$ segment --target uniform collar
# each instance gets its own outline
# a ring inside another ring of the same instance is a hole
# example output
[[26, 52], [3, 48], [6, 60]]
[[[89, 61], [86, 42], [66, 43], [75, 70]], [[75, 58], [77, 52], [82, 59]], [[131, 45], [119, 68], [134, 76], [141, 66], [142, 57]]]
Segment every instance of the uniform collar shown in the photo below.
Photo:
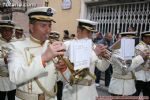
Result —
[[30, 40], [35, 43], [38, 44], [43, 45], [44, 42], [42, 42], [39, 40], [35, 38], [31, 35], [30, 36]]

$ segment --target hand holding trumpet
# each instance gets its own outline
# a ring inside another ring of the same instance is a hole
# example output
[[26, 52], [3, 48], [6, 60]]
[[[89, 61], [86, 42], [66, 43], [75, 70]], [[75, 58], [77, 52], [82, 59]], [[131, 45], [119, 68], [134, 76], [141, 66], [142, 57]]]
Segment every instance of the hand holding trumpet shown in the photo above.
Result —
[[150, 58], [150, 52], [146, 50], [142, 52], [141, 55], [142, 56], [144, 60], [146, 60], [150, 59], [149, 56]]
[[102, 44], [97, 44], [95, 48], [94, 49], [95, 52], [97, 56], [100, 56], [107, 59], [109, 58], [109, 54], [107, 53], [108, 49], [107, 51], [107, 46], [105, 46]]
[[150, 59], [150, 52], [147, 50], [142, 51], [138, 49], [136, 49], [136, 53], [142, 56], [145, 61], [149, 59]]
[[56, 42], [51, 43], [53, 44], [49, 44], [45, 52], [43, 53], [42, 58], [42, 60], [45, 62], [49, 62], [47, 61], [54, 60], [52, 59], [58, 56], [63, 56], [64, 54], [65, 47], [63, 43], [64, 42], [60, 42], [56, 41]]
[[59, 61], [58, 59], [58, 61], [55, 65], [56, 69], [60, 71], [60, 72], [64, 72], [67, 68], [66, 64], [65, 63], [61, 58]]

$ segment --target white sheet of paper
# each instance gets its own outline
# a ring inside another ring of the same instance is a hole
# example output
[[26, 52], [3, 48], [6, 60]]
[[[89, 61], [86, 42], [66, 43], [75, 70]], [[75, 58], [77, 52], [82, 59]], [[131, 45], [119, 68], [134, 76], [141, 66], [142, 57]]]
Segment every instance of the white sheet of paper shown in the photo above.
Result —
[[90, 67], [90, 63], [92, 48], [92, 43], [91, 39], [82, 39], [80, 40], [75, 40], [71, 41], [69, 50], [70, 54], [69, 52], [69, 58], [72, 63], [74, 63], [74, 70], [85, 68], [86, 68]]
[[126, 38], [122, 38], [121, 41], [121, 56], [124, 60], [131, 59], [132, 59], [133, 55], [134, 57], [135, 51], [135, 40], [133, 39]]
[[70, 62], [72, 62], [73, 64], [74, 60], [73, 62], [74, 54], [74, 44], [76, 40], [71, 40], [70, 43], [69, 50], [68, 48], [69, 52], [69, 56], [68, 54]]

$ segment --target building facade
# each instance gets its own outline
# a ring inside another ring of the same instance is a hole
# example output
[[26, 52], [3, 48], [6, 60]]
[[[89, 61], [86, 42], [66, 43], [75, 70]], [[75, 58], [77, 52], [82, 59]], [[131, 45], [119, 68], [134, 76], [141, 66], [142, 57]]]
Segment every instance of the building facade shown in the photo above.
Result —
[[[99, 31], [104, 34], [108, 32], [112, 32], [115, 35], [117, 33], [128, 31], [129, 26], [130, 27], [132, 27], [139, 33], [145, 31], [149, 31], [150, 29], [150, 23], [149, 25], [150, 19], [150, 0], [85, 0], [83, 4], [85, 4], [84, 9], [82, 13], [85, 18], [98, 22], [97, 29]], [[84, 15], [83, 12], [86, 12]]]
[[[84, 18], [92, 20], [98, 22], [98, 24], [96, 27], [98, 31], [104, 34], [108, 32], [112, 32], [113, 34], [114, 35], [118, 33], [127, 31], [127, 30], [130, 26], [134, 27], [137, 32], [139, 33], [143, 31], [149, 31], [150, 29], [150, 0], [25, 0], [23, 1], [27, 1], [28, 4], [30, 4], [38, 6], [45, 6], [45, 2], [48, 2], [48, 5], [56, 10], [56, 14], [54, 16], [54, 20], [55, 18], [56, 22], [53, 26], [53, 31], [57, 31], [60, 32], [62, 39], [63, 31], [67, 29], [70, 33], [70, 34], [74, 33], [75, 35], [76, 31], [77, 23], [76, 19], [80, 18]], [[23, 27], [26, 33], [28, 33], [28, 18], [26, 14], [21, 12], [13, 12], [12, 17], [12, 18], [15, 22]], [[67, 2], [67, 1], [71, 2], [70, 8], [68, 9], [63, 9], [63, 4], [68, 4], [63, 2]], [[14, 4], [20, 4], [22, 0], [12, 0]], [[32, 7], [28, 7], [29, 10]]]
[[49, 6], [55, 9], [56, 10], [56, 14], [54, 16], [55, 21], [56, 19], [56, 24], [53, 25], [53, 30], [57, 31], [61, 33], [61, 38], [63, 35], [63, 30], [67, 30], [66, 29], [68, 30], [70, 34], [76, 34], [77, 28], [76, 30], [77, 24], [77, 23], [76, 19], [80, 18], [81, 6], [81, 1], [83, 0], [69, 0], [67, 1], [71, 1], [71, 8], [69, 9], [63, 9], [62, 7], [65, 0], [49, 0]]
[[[150, 30], [150, 23], [149, 25], [150, 19], [150, 0], [72, 0], [72, 9], [74, 10], [65, 11], [60, 9], [60, 4], [63, 3], [58, 0], [56, 4], [56, 2], [52, 1], [50, 1], [54, 3], [49, 3], [55, 6], [54, 7], [58, 8], [58, 11], [61, 10], [58, 14], [56, 18], [54, 19], [60, 19], [59, 15], [60, 16], [65, 16], [65, 12], [67, 15], [63, 21], [65, 21], [58, 25], [56, 29], [64, 25], [63, 23], [68, 22], [65, 20], [68, 20], [69, 21], [69, 29], [72, 31], [70, 32], [75, 32], [76, 30], [76, 23], [74, 20], [77, 18], [84, 18], [92, 20], [98, 22], [97, 29], [100, 32], [104, 34], [108, 32], [112, 32], [114, 37], [115, 35], [115, 34], [128, 31], [129, 26], [130, 27], [133, 27], [138, 34], [141, 32]], [[71, 20], [73, 21], [70, 21], [69, 20], [69, 18]], [[71, 24], [72, 27], [70, 27]]]

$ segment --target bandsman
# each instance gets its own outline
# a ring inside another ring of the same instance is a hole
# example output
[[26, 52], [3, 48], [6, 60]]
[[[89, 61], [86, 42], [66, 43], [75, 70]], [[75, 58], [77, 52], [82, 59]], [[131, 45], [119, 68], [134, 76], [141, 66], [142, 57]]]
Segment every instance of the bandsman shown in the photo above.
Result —
[[[127, 60], [122, 59], [122, 57], [119, 56], [121, 55], [121, 49], [120, 48], [115, 49], [114, 51], [112, 52], [111, 58], [110, 60], [112, 65], [112, 68], [113, 68], [113, 72], [108, 90], [110, 94], [113, 96], [133, 96], [136, 91], [136, 88], [135, 88], [135, 76], [133, 72], [134, 69], [144, 62], [144, 59], [147, 55], [145, 53], [143, 55], [139, 55], [132, 58], [132, 59], [129, 60], [127, 59]], [[133, 39], [136, 36], [136, 33], [135, 32], [123, 32], [119, 34], [121, 35], [121, 38], [130, 38]], [[126, 62], [128, 60], [128, 62]]]
[[[95, 83], [95, 78], [91, 77], [90, 78], [87, 74], [81, 81], [74, 84], [72, 86], [67, 84], [65, 85], [63, 95], [63, 100], [91, 100], [95, 100], [98, 95], [96, 90]], [[109, 62], [105, 61], [107, 60], [102, 60], [97, 57], [100, 55], [106, 54], [105, 53], [107, 46], [99, 45], [93, 45], [92, 50], [91, 56], [92, 55], [90, 62], [89, 73], [92, 75], [94, 75], [94, 70], [96, 65], [98, 68], [98, 69], [102, 70], [102, 71], [107, 69], [109, 66]], [[91, 39], [92, 37], [92, 32], [96, 32], [95, 27], [97, 23], [96, 22], [85, 19], [77, 19], [78, 24], [77, 28], [77, 32], [76, 36], [77, 40], [87, 39]], [[71, 42], [70, 41], [72, 40], [65, 42], [66, 46], [66, 48], [69, 48]]]
[[136, 87], [137, 91], [136, 92], [136, 96], [139, 96], [141, 91], [142, 93], [143, 91], [143, 95], [145, 96], [149, 96], [149, 100], [150, 98], [150, 31], [146, 31], [142, 33], [141, 34], [141, 39], [140, 43], [136, 46], [137, 55], [140, 54], [141, 54], [145, 51], [147, 51], [149, 53], [149, 57], [146, 58], [144, 64], [143, 62], [140, 66], [140, 68], [135, 69], [136, 83]]
[[16, 96], [18, 100], [54, 100], [56, 96], [56, 92], [57, 88], [55, 86], [57, 78], [57, 69], [61, 71], [65, 69], [57, 67], [55, 67], [55, 63], [56, 64], [57, 66], [57, 61], [56, 63], [54, 62], [54, 58], [58, 56], [58, 55], [62, 55], [64, 54], [64, 50], [65, 48], [62, 42], [55, 42], [51, 43], [47, 40], [48, 38], [49, 33], [51, 32], [51, 28], [54, 21], [53, 16], [55, 11], [53, 8], [47, 7], [35, 7], [37, 8], [30, 9], [27, 13], [29, 17], [29, 28], [30, 36], [24, 40], [22, 41], [18, 41], [11, 43], [10, 48], [11, 50], [9, 55], [8, 56], [8, 63], [10, 78], [11, 81], [19, 85], [19, 86], [16, 92]]
[[8, 99], [9, 100], [15, 100], [15, 93], [16, 85], [10, 81], [9, 77], [7, 61], [7, 57], [10, 50], [9, 51], [8, 46], [12, 39], [13, 31], [15, 25], [13, 21], [9, 20], [0, 20], [0, 36], [1, 34], [0, 41], [0, 98], [1, 100], [5, 100], [6, 95]]

